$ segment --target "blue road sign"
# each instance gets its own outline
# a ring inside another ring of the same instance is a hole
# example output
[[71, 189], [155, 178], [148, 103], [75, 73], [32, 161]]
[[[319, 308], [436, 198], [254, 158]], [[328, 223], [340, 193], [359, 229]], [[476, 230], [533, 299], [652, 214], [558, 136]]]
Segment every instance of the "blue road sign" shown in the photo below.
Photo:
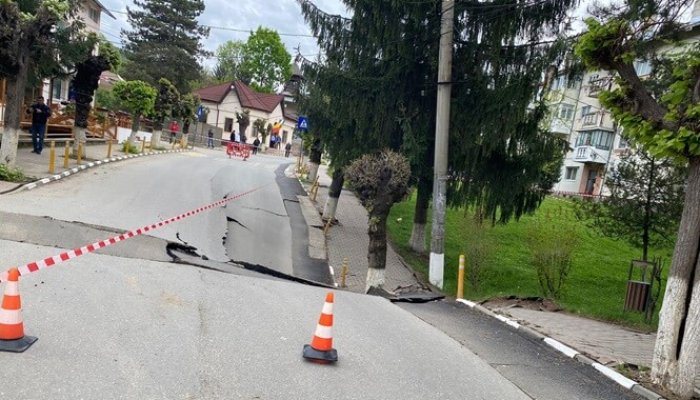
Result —
[[297, 128], [300, 130], [307, 131], [308, 129], [308, 122], [306, 117], [300, 116], [298, 117]]

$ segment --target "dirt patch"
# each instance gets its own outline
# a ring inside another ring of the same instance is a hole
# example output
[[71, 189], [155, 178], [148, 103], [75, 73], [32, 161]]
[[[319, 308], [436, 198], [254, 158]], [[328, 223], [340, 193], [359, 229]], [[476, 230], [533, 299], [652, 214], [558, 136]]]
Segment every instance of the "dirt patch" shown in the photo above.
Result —
[[564, 310], [557, 304], [551, 300], [538, 297], [532, 297], [520, 298], [516, 296], [507, 296], [509, 297], [493, 298], [481, 302], [482, 305], [490, 309], [524, 308], [527, 309], [541, 311], [558, 312]]

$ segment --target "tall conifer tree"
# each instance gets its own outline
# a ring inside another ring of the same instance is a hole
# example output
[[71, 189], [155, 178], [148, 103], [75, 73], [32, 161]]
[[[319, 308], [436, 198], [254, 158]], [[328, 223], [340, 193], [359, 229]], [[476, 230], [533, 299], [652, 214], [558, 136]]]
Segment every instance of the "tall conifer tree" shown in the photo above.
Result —
[[186, 93], [189, 89], [188, 83], [200, 77], [201, 67], [198, 63], [198, 57], [208, 55], [202, 45], [201, 40], [209, 35], [209, 29], [199, 25], [197, 19], [205, 9], [204, 0], [135, 0], [135, 4], [138, 8], [127, 8], [128, 18], [132, 30], [124, 33], [128, 41], [125, 47], [127, 61], [122, 72], [123, 77], [132, 80], [143, 80], [155, 86], [161, 78], [166, 78], [181, 92]]
[[[455, 179], [450, 183], [449, 200], [454, 205], [479, 205], [490, 218], [504, 222], [535, 209], [558, 177], [558, 167], [563, 155], [563, 145], [540, 128], [547, 109], [537, 100], [542, 91], [539, 85], [545, 69], [562, 58], [565, 48], [559, 40], [543, 41], [545, 37], [554, 38], [565, 26], [566, 13], [578, 0], [549, 1], [495, 0], [493, 1], [456, 1], [455, 53], [453, 63], [454, 89], [450, 144], [450, 172]], [[432, 189], [432, 169], [434, 146], [436, 79], [441, 16], [439, 2], [379, 2], [368, 0], [343, 1], [352, 14], [350, 18], [326, 14], [308, 0], [297, 0], [325, 55], [324, 64], [306, 63], [307, 85], [316, 87], [302, 104], [302, 112], [308, 114], [312, 129], [320, 120], [324, 128], [313, 131], [323, 139], [334, 164], [343, 164], [351, 155], [388, 147], [400, 150], [409, 157], [418, 191], [412, 243], [415, 249], [422, 249], [428, 207]]]

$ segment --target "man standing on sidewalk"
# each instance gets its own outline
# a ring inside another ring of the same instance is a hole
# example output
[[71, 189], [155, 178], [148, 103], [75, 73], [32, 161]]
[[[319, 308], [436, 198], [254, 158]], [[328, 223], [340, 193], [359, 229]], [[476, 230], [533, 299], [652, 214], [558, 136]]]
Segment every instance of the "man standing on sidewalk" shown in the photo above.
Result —
[[30, 107], [32, 118], [32, 122], [30, 130], [32, 136], [33, 152], [40, 155], [43, 149], [44, 135], [45, 134], [47, 121], [51, 114], [49, 107], [44, 102], [44, 97], [38, 96], [34, 105]]

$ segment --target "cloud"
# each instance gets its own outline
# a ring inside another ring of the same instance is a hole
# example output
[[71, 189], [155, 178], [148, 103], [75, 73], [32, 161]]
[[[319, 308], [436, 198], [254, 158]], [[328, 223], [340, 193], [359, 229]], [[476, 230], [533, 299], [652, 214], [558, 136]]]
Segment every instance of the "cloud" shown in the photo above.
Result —
[[[312, 58], [320, 52], [315, 38], [309, 37], [311, 32], [301, 13], [301, 9], [296, 0], [238, 0], [234, 2], [227, 0], [205, 0], [205, 10], [199, 19], [201, 24], [216, 27], [247, 31], [243, 32], [211, 28], [209, 37], [203, 40], [204, 48], [213, 52], [223, 43], [229, 40], [246, 40], [251, 30], [255, 30], [259, 26], [273, 29], [282, 34], [281, 38], [290, 54], [295, 55], [297, 47], [303, 55]], [[114, 14], [116, 20], [104, 14], [101, 23], [101, 29], [107, 39], [118, 45], [121, 45], [120, 31], [130, 29], [125, 13], [127, 6], [134, 7], [132, 0], [101, 0], [102, 4]], [[318, 0], [314, 2], [327, 13], [347, 15], [345, 7], [340, 0]], [[215, 63], [215, 58], [205, 60], [205, 66], [212, 67]]]

